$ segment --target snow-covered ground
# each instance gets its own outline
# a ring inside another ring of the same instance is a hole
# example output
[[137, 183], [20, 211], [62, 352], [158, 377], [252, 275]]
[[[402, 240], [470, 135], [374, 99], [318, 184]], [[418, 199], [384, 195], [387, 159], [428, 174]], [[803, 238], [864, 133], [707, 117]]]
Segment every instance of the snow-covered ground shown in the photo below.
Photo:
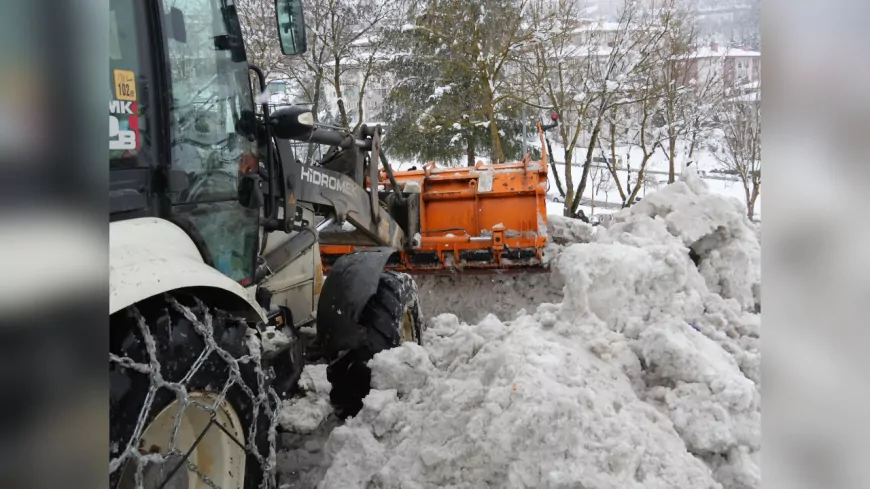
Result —
[[[423, 347], [411, 343], [379, 354], [371, 361], [373, 389], [357, 417], [334, 429], [322, 449], [320, 488], [649, 488], [760, 488], [760, 229], [747, 220], [739, 204], [712, 191], [690, 170], [677, 182], [651, 194], [631, 208], [617, 212], [608, 228], [591, 227], [574, 220], [550, 216], [549, 275], [418, 279], [423, 306], [429, 316]], [[282, 424], [306, 431], [328, 415], [322, 366], [310, 366], [304, 380], [310, 395], [286, 407], [299, 412], [282, 416]], [[689, 248], [696, 254], [697, 265], [690, 259]]]
[[[734, 177], [712, 172], [722, 167], [712, 153], [705, 149], [697, 149], [692, 164], [699, 171], [711, 192], [737, 199], [745, 206], [745, 195], [742, 183]], [[594, 172], [606, 172], [605, 168], [592, 168], [587, 186], [583, 196], [590, 199], [594, 198], [597, 204], [608, 202], [615, 203], [620, 201], [619, 193], [614, 187], [609, 190], [593, 189], [592, 179]], [[649, 178], [655, 179], [660, 187], [667, 184], [668, 160], [660, 151], [652, 157], [646, 166], [646, 173]], [[622, 159], [624, 169], [626, 161], [631, 163], [633, 169], [631, 185], [636, 185], [636, 170], [643, 156], [641, 149], [637, 147], [619, 149], [617, 153]], [[551, 143], [554, 153], [560, 181], [565, 184], [565, 167], [563, 159], [563, 149], [559, 144]], [[574, 154], [575, 163], [572, 167], [572, 174], [576, 184], [582, 173], [582, 161], [586, 153], [586, 148], [578, 148]], [[551, 166], [549, 175], [550, 185], [548, 197], [557, 197], [559, 192]], [[561, 214], [561, 205], [553, 201], [553, 205], [548, 203], [548, 212]], [[622, 170], [617, 172], [621, 183], [625, 187], [628, 180], [628, 171]], [[762, 199], [760, 195], [755, 204], [755, 217], [760, 220]], [[640, 191], [638, 196], [642, 198], [653, 189], [651, 185]], [[683, 162], [681, 157], [677, 162], [676, 174], [681, 174]], [[595, 213], [612, 213], [601, 206], [596, 208]], [[590, 215], [590, 206], [584, 206], [585, 214]], [[596, 151], [596, 157], [601, 155]]]

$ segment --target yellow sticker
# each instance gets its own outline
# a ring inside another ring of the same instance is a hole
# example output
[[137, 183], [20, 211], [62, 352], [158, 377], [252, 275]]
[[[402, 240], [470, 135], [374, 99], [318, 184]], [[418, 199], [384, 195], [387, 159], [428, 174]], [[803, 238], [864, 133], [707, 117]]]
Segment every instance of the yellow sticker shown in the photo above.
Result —
[[117, 100], [132, 101], [136, 101], [136, 92], [135, 75], [133, 71], [121, 70], [114, 70], [114, 75], [116, 98]]

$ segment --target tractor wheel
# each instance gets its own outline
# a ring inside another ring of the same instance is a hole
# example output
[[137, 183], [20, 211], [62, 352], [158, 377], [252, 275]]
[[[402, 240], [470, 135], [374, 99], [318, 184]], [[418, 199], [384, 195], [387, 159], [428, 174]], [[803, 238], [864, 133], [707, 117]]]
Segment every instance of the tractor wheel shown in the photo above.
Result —
[[355, 416], [363, 406], [362, 401], [370, 392], [371, 372], [366, 363], [381, 351], [398, 346], [407, 341], [412, 341], [422, 345], [423, 323], [416, 284], [409, 274], [391, 271], [382, 271], [377, 291], [369, 300], [360, 315], [358, 323], [365, 331], [365, 341], [361, 346], [353, 350], [343, 352], [332, 358], [326, 375], [331, 385], [330, 398], [338, 416], [344, 418]]
[[181, 292], [153, 297], [113, 314], [110, 319], [110, 488], [256, 488], [271, 469], [270, 454], [274, 455], [277, 399], [273, 391], [266, 392], [269, 383], [260, 365], [260, 347], [253, 330], [244, 321], [206, 304], [193, 295]]

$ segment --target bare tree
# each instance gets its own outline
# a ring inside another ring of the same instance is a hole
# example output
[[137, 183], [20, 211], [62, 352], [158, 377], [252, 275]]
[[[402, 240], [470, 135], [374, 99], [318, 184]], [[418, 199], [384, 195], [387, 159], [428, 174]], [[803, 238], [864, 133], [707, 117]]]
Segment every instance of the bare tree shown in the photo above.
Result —
[[243, 32], [248, 57], [248, 61], [258, 66], [263, 72], [267, 80], [289, 78], [289, 61], [288, 56], [284, 55], [279, 44], [276, 40], [277, 28], [275, 17], [275, 2], [271, 0], [236, 0], [235, 4]]
[[660, 46], [664, 61], [658, 73], [662, 93], [660, 110], [655, 114], [656, 124], [666, 134], [665, 143], [659, 146], [668, 159], [669, 167], [668, 184], [675, 181], [677, 156], [681, 139], [689, 139], [687, 157], [691, 158], [706, 125], [716, 113], [721, 101], [722, 74], [715, 62], [710, 66], [701, 66], [702, 59], [698, 57], [700, 46], [699, 28], [693, 13], [678, 5], [678, 0], [664, 0], [669, 22]]
[[740, 95], [728, 99], [720, 116], [720, 122], [722, 145], [722, 150], [715, 153], [718, 161], [725, 170], [738, 176], [744, 188], [748, 218], [753, 219], [756, 200], [760, 194], [761, 182], [761, 92], [759, 86], [759, 91]]
[[[660, 52], [658, 48], [669, 26], [671, 9], [657, 7], [654, 1], [642, 8], [639, 2], [627, 0], [621, 9], [619, 20], [611, 37], [606, 46], [593, 43], [585, 57], [587, 73], [586, 93], [590, 103], [584, 115], [587, 121], [586, 128], [589, 135], [582, 175], [576, 189], [570, 188], [566, 197], [566, 212], [574, 214], [586, 189], [593, 156], [606, 119], [612, 111], [621, 107], [640, 103], [644, 106], [648, 101], [637, 98], [636, 85], [648, 83], [650, 65], [658, 61]], [[566, 185], [573, 186], [573, 177], [566, 166]]]
[[[582, 123], [589, 106], [585, 91], [587, 70], [584, 70], [586, 49], [578, 34], [588, 25], [578, 21], [584, 6], [583, 0], [557, 0], [553, 3], [540, 1], [532, 4], [530, 27], [537, 35], [518, 63], [523, 81], [515, 94], [527, 105], [553, 111], [561, 118], [557, 139], [562, 143], [563, 151], [562, 157], [566, 167], [566, 177], [570, 178], [573, 153], [578, 137], [582, 130]], [[550, 153], [550, 161], [560, 195], [567, 198], [569, 194], [573, 196], [573, 182], [566, 180], [564, 189], [556, 163], [557, 155]], [[566, 200], [566, 216], [570, 205]]]
[[[335, 94], [340, 126], [350, 129], [350, 121], [344, 99], [344, 87], [351, 86], [361, 101], [364, 96], [363, 78], [367, 84], [373, 65], [373, 58], [379, 46], [378, 35], [377, 29], [387, 18], [396, 6], [394, 2], [387, 0], [319, 0], [324, 2], [326, 21], [321, 35], [327, 45], [329, 61], [325, 69], [330, 73], [328, 79]], [[346, 82], [349, 77], [355, 78], [353, 85]], [[360, 54], [361, 49], [367, 54]]]
[[596, 196], [600, 194], [601, 191], [608, 192], [612, 187], [612, 177], [606, 166], [603, 167], [596, 165], [591, 177], [592, 183], [592, 193], [590, 201], [591, 207], [591, 211], [590, 216], [594, 215]]
[[[599, 109], [587, 149], [587, 166], [595, 149], [602, 155], [624, 207], [630, 206], [636, 201], [638, 194], [644, 187], [646, 169], [655, 152], [668, 137], [668, 132], [662, 130], [661, 115], [666, 108], [667, 82], [661, 74], [671, 63], [670, 51], [666, 47], [666, 41], [677, 13], [672, 3], [666, 2], [659, 7], [643, 12], [633, 26], [631, 39], [639, 52], [629, 52], [633, 61], [621, 77], [620, 91], [616, 92], [613, 101]], [[634, 147], [641, 149], [641, 158], [632, 169], [630, 158], [631, 151]], [[625, 169], [620, 165], [620, 149], [626, 149]]]
[[[293, 58], [290, 62], [287, 73], [293, 82], [294, 97], [298, 102], [310, 105], [315, 121], [321, 121], [323, 116], [327, 115], [324, 86], [328, 83], [328, 75], [326, 63], [331, 52], [327, 37], [323, 34], [326, 30], [330, 12], [326, 0], [306, 0], [305, 5], [305, 16], [307, 31], [307, 40], [308, 50], [300, 56]], [[307, 152], [306, 161], [311, 162], [318, 149], [314, 143], [309, 143]]]
[[[646, 169], [657, 148], [661, 145], [667, 134], [655, 129], [653, 121], [654, 116], [661, 108], [663, 91], [656, 73], [661, 68], [660, 57], [648, 58], [647, 63], [636, 68], [637, 76], [627, 91], [628, 99], [633, 102], [613, 109], [608, 115], [606, 121], [609, 128], [608, 133], [600, 136], [598, 141], [600, 153], [604, 156], [603, 142], [608, 145], [610, 153], [605, 159], [606, 164], [620, 197], [623, 207], [631, 206], [636, 200], [646, 178]], [[632, 148], [639, 148], [641, 152], [641, 159], [633, 168], [626, 162], [624, 186], [620, 177], [623, 170], [619, 164], [620, 159], [617, 153], [617, 146], [622, 146], [628, 150], [626, 157], [630, 156]], [[632, 188], [632, 179], [635, 183]]]
[[[379, 30], [392, 17], [401, 18], [401, 0], [306, 0], [305, 5], [306, 24], [308, 31], [308, 51], [303, 55], [294, 59], [296, 63], [287, 70], [300, 96], [306, 103], [311, 104], [317, 120], [327, 117], [332, 122], [350, 129], [351, 124], [344, 98], [347, 87], [353, 87], [359, 96], [358, 109], [362, 102], [366, 87], [377, 65], [377, 55], [384, 44]], [[335, 94], [335, 110], [327, 106], [327, 87]]]

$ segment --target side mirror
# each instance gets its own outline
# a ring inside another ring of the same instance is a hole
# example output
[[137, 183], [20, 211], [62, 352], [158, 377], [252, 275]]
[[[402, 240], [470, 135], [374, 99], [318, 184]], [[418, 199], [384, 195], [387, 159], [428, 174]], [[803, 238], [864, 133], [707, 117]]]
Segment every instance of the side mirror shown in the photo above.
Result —
[[279, 38], [281, 44], [282, 52], [286, 55], [296, 55], [305, 53], [307, 50], [307, 42], [303, 10], [302, 0], [276, 0], [275, 4], [276, 16]]

